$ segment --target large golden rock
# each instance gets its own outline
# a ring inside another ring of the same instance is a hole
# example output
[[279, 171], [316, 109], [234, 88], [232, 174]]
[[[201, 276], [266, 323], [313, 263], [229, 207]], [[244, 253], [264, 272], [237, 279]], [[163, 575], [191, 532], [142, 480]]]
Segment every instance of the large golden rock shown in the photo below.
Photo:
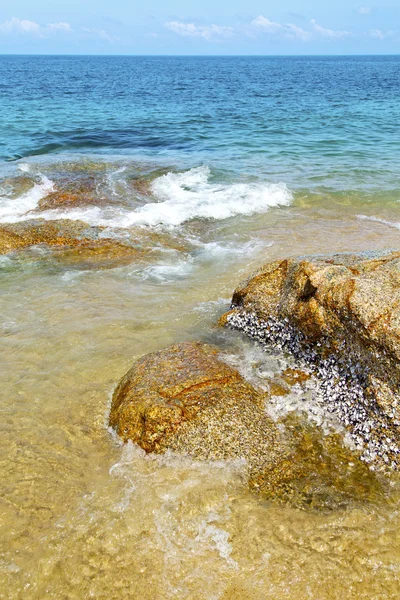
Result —
[[381, 493], [379, 484], [365, 465], [349, 450], [342, 445], [338, 436], [325, 436], [316, 428], [293, 416], [278, 425], [267, 416], [265, 409], [268, 394], [254, 388], [234, 369], [221, 360], [217, 349], [197, 341], [175, 345], [139, 359], [121, 380], [113, 396], [109, 423], [125, 441], [131, 440], [148, 452], [164, 453], [167, 449], [202, 460], [229, 459], [242, 459], [246, 461], [250, 488], [268, 499], [281, 500], [301, 507], [330, 508], [344, 505], [351, 501], [372, 499]]
[[223, 322], [242, 330], [262, 342], [277, 343], [307, 360], [326, 378], [331, 397], [338, 396], [338, 404], [344, 395], [334, 383], [348, 384], [349, 392], [354, 395], [354, 407], [342, 405], [341, 416], [345, 425], [355, 432], [357, 440], [369, 446], [371, 458], [379, 453], [386, 464], [396, 467], [399, 461], [400, 450], [399, 446], [400, 404], [399, 388], [400, 380], [400, 251], [386, 251], [294, 258], [270, 263], [263, 267], [234, 292], [231, 311], [223, 317]]

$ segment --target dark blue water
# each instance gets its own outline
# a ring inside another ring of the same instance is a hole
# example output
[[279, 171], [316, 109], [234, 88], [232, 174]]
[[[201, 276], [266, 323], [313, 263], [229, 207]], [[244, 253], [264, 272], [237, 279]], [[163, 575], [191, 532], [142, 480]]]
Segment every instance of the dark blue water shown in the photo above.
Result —
[[400, 56], [334, 57], [64, 57], [1, 56], [0, 61], [0, 158], [2, 163], [20, 158], [80, 155], [120, 155], [188, 168], [205, 164], [221, 177], [267, 179], [273, 182], [283, 181], [295, 189], [372, 190], [399, 190], [400, 156]]

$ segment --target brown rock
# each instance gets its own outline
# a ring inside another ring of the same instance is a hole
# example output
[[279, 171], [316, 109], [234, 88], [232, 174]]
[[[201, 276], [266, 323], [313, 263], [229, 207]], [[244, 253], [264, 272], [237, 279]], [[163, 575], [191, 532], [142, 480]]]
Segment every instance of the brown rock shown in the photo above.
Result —
[[[275, 426], [263, 413], [264, 397], [242, 378], [238, 372], [220, 360], [216, 348], [197, 342], [176, 345], [156, 353], [145, 356], [136, 363], [120, 382], [114, 394], [110, 416], [110, 423], [125, 441], [129, 439], [137, 443], [147, 451], [159, 452], [177, 444], [177, 437], [185, 424], [199, 419], [204, 410], [228, 412], [236, 412], [236, 407], [241, 405], [246, 412], [248, 405], [264, 422], [265, 426], [276, 434]], [[207, 452], [200, 437], [196, 454]]]
[[152, 255], [158, 247], [175, 249], [180, 251], [187, 249], [179, 241], [165, 234], [160, 234], [136, 228], [125, 230], [108, 230], [104, 227], [91, 226], [81, 221], [74, 221], [66, 219], [53, 220], [37, 219], [22, 222], [0, 225], [0, 254], [5, 254], [35, 245], [43, 245], [59, 251], [63, 260], [79, 262], [93, 260], [97, 263], [112, 264], [116, 261], [119, 264]]
[[382, 498], [383, 490], [373, 473], [347, 448], [343, 444], [341, 438], [338, 434], [323, 435], [319, 429], [293, 415], [284, 419], [288, 439], [291, 449], [281, 462], [265, 466], [262, 472], [251, 480], [251, 487], [259, 488], [266, 499], [277, 499], [295, 506], [322, 509], [337, 508], [348, 504], [352, 500], [375, 502]]
[[[132, 440], [148, 452], [164, 453], [167, 449], [199, 459], [246, 459], [250, 488], [268, 499], [289, 502], [297, 506], [319, 508], [333, 508], [355, 500], [371, 499], [381, 493], [380, 486], [365, 466], [357, 460], [354, 454], [341, 446], [340, 442], [326, 444], [323, 435], [309, 424], [303, 425], [294, 417], [285, 426], [290, 435], [283, 437], [277, 426], [265, 413], [266, 394], [254, 388], [235, 370], [222, 361], [216, 348], [197, 342], [179, 344], [140, 358], [122, 379], [114, 392], [109, 423], [125, 441]], [[357, 486], [352, 475], [352, 471], [356, 472]]]
[[292, 386], [297, 384], [301, 384], [310, 379], [310, 375], [299, 369], [288, 368], [283, 371], [282, 376], [285, 382]]
[[106, 199], [101, 191], [104, 186], [103, 177], [104, 177], [102, 165], [97, 165], [96, 169], [69, 171], [59, 178], [55, 173], [56, 185], [56, 189], [48, 194], [39, 201], [38, 210], [67, 209], [80, 206], [99, 205], [106, 202]]
[[282, 378], [278, 377], [274, 377], [267, 380], [268, 386], [271, 396], [282, 396], [286, 395], [290, 393], [290, 386]]
[[114, 181], [114, 187], [110, 190], [110, 184], [105, 175], [107, 164], [92, 164], [85, 162], [84, 169], [74, 169], [66, 170], [64, 165], [60, 172], [56, 172], [51, 175], [55, 183], [55, 189], [39, 201], [38, 210], [67, 210], [72, 208], [88, 206], [105, 206], [130, 204], [132, 198], [148, 198], [151, 194], [151, 185], [155, 177], [167, 172], [161, 169], [153, 171], [150, 179], [149, 174], [132, 178], [128, 178], [122, 182]]
[[32, 189], [35, 183], [33, 179], [27, 176], [19, 175], [20, 176], [4, 178], [0, 180], [0, 195], [5, 195], [9, 198], [16, 199], [18, 198]]
[[[288, 325], [302, 336], [304, 349], [310, 348], [322, 358], [334, 355], [359, 374], [369, 408], [381, 425], [381, 429], [389, 428], [387, 434], [390, 447], [395, 438], [400, 442], [398, 427], [400, 420], [400, 250], [354, 254], [347, 253], [331, 255], [293, 258], [268, 264], [262, 268], [234, 292], [232, 311], [222, 318], [221, 323], [229, 323], [234, 315], [252, 315], [258, 323], [268, 323], [271, 319]], [[389, 449], [385, 462], [396, 462], [397, 449]]]
[[254, 311], [261, 320], [271, 317], [287, 318], [299, 328], [310, 340], [328, 336], [337, 336], [337, 329], [357, 329], [366, 343], [376, 343], [393, 353], [398, 361], [400, 358], [400, 251], [384, 253], [364, 253], [353, 255], [344, 253], [325, 257], [320, 256], [289, 259], [269, 264], [262, 268], [241, 287], [234, 292], [233, 303], [236, 307]]

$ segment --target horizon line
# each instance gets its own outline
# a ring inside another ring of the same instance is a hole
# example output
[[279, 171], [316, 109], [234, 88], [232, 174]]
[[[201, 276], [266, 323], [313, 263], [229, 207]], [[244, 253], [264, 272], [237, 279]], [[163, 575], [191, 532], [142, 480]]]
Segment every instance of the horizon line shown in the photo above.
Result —
[[85, 57], [165, 57], [215, 57], [219, 58], [240, 57], [350, 57], [354, 56], [359, 57], [378, 57], [382, 56], [399, 57], [400, 53], [352, 53], [350, 54], [346, 53], [340, 54], [336, 53], [326, 54], [321, 53], [309, 54], [228, 54], [150, 54], [142, 53], [108, 54], [104, 53], [99, 54], [79, 53], [0, 53], [0, 57], [15, 56], [36, 57], [52, 57], [61, 56], [70, 57], [74, 56]]

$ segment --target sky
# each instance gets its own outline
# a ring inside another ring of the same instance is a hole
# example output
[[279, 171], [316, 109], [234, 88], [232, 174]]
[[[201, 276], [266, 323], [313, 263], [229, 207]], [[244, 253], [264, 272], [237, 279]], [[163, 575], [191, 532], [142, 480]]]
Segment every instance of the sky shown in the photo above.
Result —
[[202, 0], [191, 5], [186, 0], [40, 0], [0, 0], [0, 54], [117, 54], [217, 55], [346, 54], [400, 54], [400, 0], [379, 0], [362, 3], [352, 0], [336, 0], [332, 2], [317, 0], [218, 0]]

